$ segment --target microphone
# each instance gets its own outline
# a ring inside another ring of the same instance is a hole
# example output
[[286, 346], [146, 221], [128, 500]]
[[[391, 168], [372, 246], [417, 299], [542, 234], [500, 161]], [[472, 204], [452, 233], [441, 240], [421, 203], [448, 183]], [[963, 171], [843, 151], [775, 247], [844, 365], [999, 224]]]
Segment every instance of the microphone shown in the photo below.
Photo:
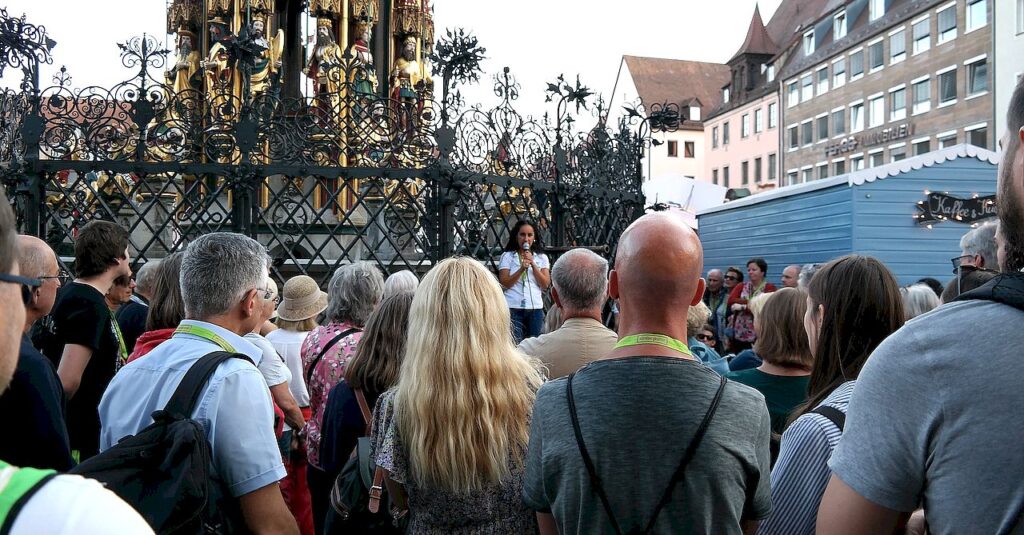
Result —
[[523, 243], [523, 250], [527, 252], [529, 252], [531, 248], [531, 243], [528, 241], [527, 241]]

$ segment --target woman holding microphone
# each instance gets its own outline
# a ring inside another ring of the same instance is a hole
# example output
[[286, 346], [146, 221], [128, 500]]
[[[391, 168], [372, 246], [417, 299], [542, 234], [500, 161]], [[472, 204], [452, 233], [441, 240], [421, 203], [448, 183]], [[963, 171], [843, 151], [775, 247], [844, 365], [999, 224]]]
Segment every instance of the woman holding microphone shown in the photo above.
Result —
[[541, 333], [544, 317], [543, 291], [550, 285], [550, 263], [545, 254], [540, 236], [536, 234], [534, 225], [528, 221], [520, 220], [513, 227], [499, 264], [499, 280], [504, 290], [504, 295], [510, 311], [514, 337], [517, 344], [524, 339], [537, 336]]

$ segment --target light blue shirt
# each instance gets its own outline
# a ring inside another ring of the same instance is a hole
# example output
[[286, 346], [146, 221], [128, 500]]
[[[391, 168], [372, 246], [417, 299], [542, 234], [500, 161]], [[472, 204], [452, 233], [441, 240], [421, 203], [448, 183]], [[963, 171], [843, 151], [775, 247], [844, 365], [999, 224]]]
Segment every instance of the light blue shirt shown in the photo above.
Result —
[[[204, 427], [210, 444], [215, 468], [228, 486], [229, 493], [236, 498], [283, 479], [286, 475], [274, 432], [274, 414], [268, 386], [257, 367], [241, 359], [231, 359], [217, 368], [201, 395], [192, 417]], [[101, 425], [100, 450], [104, 452], [126, 436], [135, 434], [153, 423], [151, 413], [164, 408], [190, 366], [209, 353], [222, 350], [217, 344], [194, 335], [177, 333], [149, 353], [123, 367], [111, 381], [99, 405]], [[243, 338], [218, 326], [200, 321], [184, 320], [183, 325], [191, 324], [206, 328], [221, 336], [238, 352], [246, 355], [257, 365], [263, 356], [262, 350]]]

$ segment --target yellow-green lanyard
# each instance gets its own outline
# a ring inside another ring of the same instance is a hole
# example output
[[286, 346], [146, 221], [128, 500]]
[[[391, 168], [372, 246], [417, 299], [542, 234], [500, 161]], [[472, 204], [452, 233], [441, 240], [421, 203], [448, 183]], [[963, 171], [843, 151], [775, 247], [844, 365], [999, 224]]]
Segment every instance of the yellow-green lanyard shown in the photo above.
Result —
[[118, 370], [126, 364], [128, 359], [128, 355], [123, 335], [120, 328], [113, 311], [110, 311], [110, 317], [113, 329], [119, 345], [119, 359], [115, 371]]
[[184, 324], [175, 329], [175, 334], [179, 333], [193, 335], [209, 341], [217, 345], [225, 351], [234, 353], [237, 352], [230, 343], [226, 341], [223, 337], [208, 329], [200, 326], [194, 325]]
[[626, 336], [619, 340], [614, 347], [616, 349], [640, 345], [659, 345], [682, 353], [692, 357], [692, 353], [686, 344], [681, 341], [665, 335], [650, 333], [639, 334]]
[[766, 285], [766, 281], [762, 281], [762, 283], [755, 288], [752, 287], [752, 293], [748, 296], [748, 300], [756, 296], [763, 291]]

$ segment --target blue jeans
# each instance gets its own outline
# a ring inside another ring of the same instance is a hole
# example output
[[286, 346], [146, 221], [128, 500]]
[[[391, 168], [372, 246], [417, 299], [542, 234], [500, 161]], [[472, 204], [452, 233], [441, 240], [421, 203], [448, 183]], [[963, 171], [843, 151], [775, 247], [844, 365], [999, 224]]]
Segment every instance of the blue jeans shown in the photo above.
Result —
[[541, 309], [520, 309], [512, 308], [510, 310], [513, 335], [517, 344], [526, 338], [540, 336], [544, 320], [544, 311]]

